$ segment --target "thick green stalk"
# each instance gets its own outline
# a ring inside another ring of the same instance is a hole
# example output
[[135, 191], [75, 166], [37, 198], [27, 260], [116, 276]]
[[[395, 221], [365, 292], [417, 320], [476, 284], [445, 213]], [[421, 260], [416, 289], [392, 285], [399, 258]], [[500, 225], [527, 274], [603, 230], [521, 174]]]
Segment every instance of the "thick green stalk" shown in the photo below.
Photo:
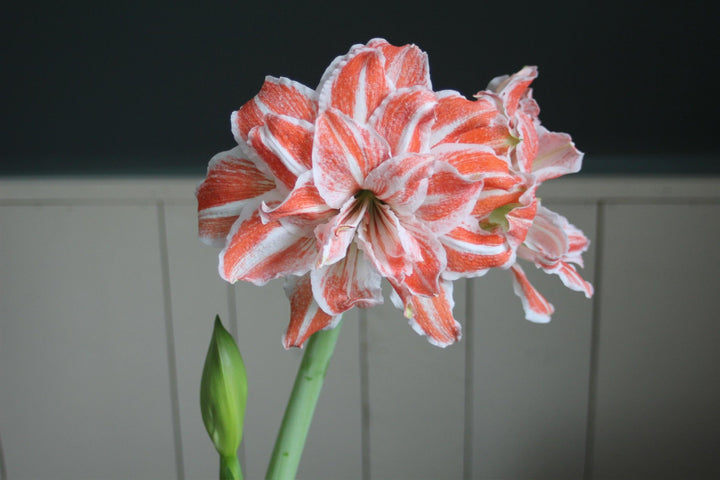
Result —
[[332, 356], [341, 326], [340, 322], [334, 329], [318, 332], [312, 335], [307, 342], [304, 353], [276, 441], [266, 476], [266, 480], [295, 480], [298, 467], [315, 408], [319, 397], [330, 360]]
[[243, 480], [243, 477], [240, 464], [237, 456], [220, 456], [220, 471], [219, 476], [220, 480]]

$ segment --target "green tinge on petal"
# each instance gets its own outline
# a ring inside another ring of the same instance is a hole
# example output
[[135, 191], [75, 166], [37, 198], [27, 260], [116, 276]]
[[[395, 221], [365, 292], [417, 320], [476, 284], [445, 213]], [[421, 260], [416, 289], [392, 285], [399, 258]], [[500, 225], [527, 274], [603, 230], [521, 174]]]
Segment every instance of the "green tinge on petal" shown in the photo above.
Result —
[[235, 341], [223, 326], [218, 315], [216, 317], [213, 332], [203, 369], [200, 394], [200, 403], [203, 421], [213, 443], [219, 454], [224, 457], [235, 456], [242, 440], [243, 424], [247, 398], [247, 380], [245, 366]]

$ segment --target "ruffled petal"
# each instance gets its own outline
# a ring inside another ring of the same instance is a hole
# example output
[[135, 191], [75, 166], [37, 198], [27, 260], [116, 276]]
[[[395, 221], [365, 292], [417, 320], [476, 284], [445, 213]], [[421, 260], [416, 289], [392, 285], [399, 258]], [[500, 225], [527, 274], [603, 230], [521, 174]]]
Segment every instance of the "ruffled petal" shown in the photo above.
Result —
[[284, 289], [290, 300], [291, 317], [287, 331], [282, 340], [284, 348], [301, 347], [310, 336], [318, 331], [336, 327], [340, 317], [327, 314], [315, 302], [312, 291], [310, 274], [299, 277], [291, 276], [286, 278]]
[[452, 312], [454, 307], [453, 292], [453, 284], [448, 281], [441, 281], [438, 295], [430, 297], [410, 294], [402, 285], [391, 283], [394, 289], [391, 298], [395, 306], [403, 310], [405, 315], [413, 329], [419, 334], [427, 337], [428, 341], [435, 346], [446, 347], [461, 339], [461, 326], [454, 318]]
[[537, 155], [532, 164], [532, 172], [540, 183], [566, 174], [575, 173], [580, 171], [584, 154], [577, 149], [568, 134], [562, 133], [549, 132], [543, 126], [538, 126], [539, 142], [539, 147]]
[[400, 47], [393, 46], [383, 39], [374, 39], [367, 43], [369, 47], [378, 48], [383, 54], [386, 60], [385, 66], [387, 78], [394, 84], [395, 88], [400, 88], [417, 86], [421, 86], [427, 89], [432, 89], [429, 71], [429, 65], [427, 54], [414, 45], [407, 45]]
[[382, 303], [381, 277], [353, 242], [347, 250], [347, 254], [342, 260], [330, 265], [310, 271], [311, 281], [314, 298], [322, 310], [331, 315], [338, 315], [355, 306], [363, 308], [374, 306]]
[[321, 112], [327, 109], [332, 108], [339, 110], [361, 124], [366, 122], [369, 117], [389, 92], [390, 88], [385, 75], [385, 59], [380, 50], [361, 46], [354, 46], [346, 56], [335, 60], [331, 66], [332, 70], [326, 72], [319, 88], [319, 104]]
[[261, 207], [261, 217], [265, 223], [272, 221], [291, 218], [289, 220], [299, 225], [308, 224], [314, 224], [325, 219], [336, 210], [326, 205], [314, 184], [313, 173], [309, 170], [298, 177], [295, 187], [285, 199], [285, 200], [278, 204], [273, 206], [263, 203]]
[[529, 86], [538, 74], [536, 66], [526, 66], [518, 72], [510, 76], [505, 75], [492, 80], [488, 86], [488, 90], [496, 93], [503, 101], [506, 114], [510, 117], [514, 116], [518, 108], [520, 101], [525, 97], [528, 92]]
[[514, 292], [521, 300], [525, 314], [525, 318], [531, 322], [540, 323], [546, 323], [550, 321], [554, 308], [532, 285], [527, 278], [527, 276], [519, 265], [515, 264], [510, 268], [513, 275], [513, 284]]
[[317, 94], [311, 89], [295, 81], [285, 78], [278, 78], [267, 76], [259, 93], [231, 116], [231, 125], [233, 134], [237, 142], [247, 141], [248, 134], [252, 128], [263, 124], [265, 116], [269, 113], [282, 114], [310, 122], [314, 120], [317, 110]]
[[257, 285], [262, 285], [275, 278], [290, 275], [302, 275], [311, 269], [317, 255], [317, 250], [315, 238], [287, 228], [279, 221], [264, 223], [257, 210], [250, 215], [243, 214], [234, 225], [228, 237], [227, 246], [220, 252], [219, 272], [221, 277], [232, 283], [241, 280], [249, 281]]
[[483, 186], [483, 179], [471, 180], [461, 175], [455, 167], [445, 162], [437, 162], [435, 170], [429, 180], [427, 195], [424, 202], [415, 212], [415, 216], [426, 224], [436, 234], [443, 234], [458, 226], [462, 220], [466, 218], [473, 209]]
[[276, 187], [274, 181], [258, 169], [255, 163], [243, 157], [241, 150], [237, 147], [229, 151], [219, 153], [211, 159], [208, 168], [207, 176], [197, 189], [196, 194], [198, 205], [199, 235], [201, 240], [205, 243], [219, 247], [223, 245], [232, 225], [250, 200], [257, 199]]
[[381, 136], [387, 140], [390, 146], [392, 156], [407, 152], [425, 152], [429, 149], [430, 130], [434, 120], [434, 108], [437, 103], [433, 92], [421, 87], [402, 89], [394, 92], [386, 97], [370, 118], [369, 122]]
[[297, 177], [308, 170], [312, 165], [311, 159], [314, 131], [312, 124], [303, 120], [299, 120], [283, 115], [267, 114], [263, 125], [252, 129], [248, 135], [249, 142], [272, 174], [280, 182], [289, 190], [294, 187]]
[[362, 188], [370, 191], [379, 199], [390, 205], [395, 212], [400, 215], [411, 215], [425, 200], [428, 184], [428, 179], [431, 173], [434, 159], [432, 155], [404, 154], [389, 159], [382, 163], [370, 173], [362, 184]]
[[437, 94], [438, 103], [435, 109], [435, 122], [432, 128], [430, 141], [431, 147], [441, 143], [480, 143], [482, 142], [466, 141], [460, 142], [460, 138], [465, 134], [479, 129], [481, 132], [487, 130], [486, 137], [491, 138], [498, 136], [498, 132], [493, 133], [491, 129], [500, 127], [500, 131], [506, 138], [509, 134], [506, 119], [501, 115], [497, 100], [487, 95], [471, 101], [454, 91], [444, 91]]
[[339, 209], [349, 197], [357, 193], [369, 172], [389, 157], [389, 148], [386, 142], [372, 130], [360, 125], [344, 114], [335, 110], [328, 110], [319, 116], [316, 126], [312, 157], [314, 164], [314, 180], [320, 194], [329, 206]]
[[446, 278], [454, 280], [463, 277], [474, 277], [482, 275], [492, 267], [508, 268], [515, 260], [515, 252], [508, 244], [504, 236], [498, 233], [489, 232], [482, 229], [475, 223], [467, 223], [442, 236], [440, 240], [446, 252], [447, 262], [447, 268], [443, 274]]

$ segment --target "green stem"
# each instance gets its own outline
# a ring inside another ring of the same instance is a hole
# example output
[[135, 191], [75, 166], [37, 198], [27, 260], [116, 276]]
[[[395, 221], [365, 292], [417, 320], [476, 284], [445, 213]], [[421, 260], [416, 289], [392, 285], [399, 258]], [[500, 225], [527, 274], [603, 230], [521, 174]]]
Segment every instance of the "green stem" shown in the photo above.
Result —
[[332, 356], [341, 326], [340, 322], [333, 330], [315, 332], [306, 343], [305, 350], [286, 409], [271, 458], [266, 477], [267, 480], [295, 480], [298, 467], [315, 408], [319, 397], [330, 360]]
[[243, 480], [243, 477], [240, 464], [238, 459], [236, 455], [232, 456], [224, 456], [220, 455], [220, 467], [219, 480]]

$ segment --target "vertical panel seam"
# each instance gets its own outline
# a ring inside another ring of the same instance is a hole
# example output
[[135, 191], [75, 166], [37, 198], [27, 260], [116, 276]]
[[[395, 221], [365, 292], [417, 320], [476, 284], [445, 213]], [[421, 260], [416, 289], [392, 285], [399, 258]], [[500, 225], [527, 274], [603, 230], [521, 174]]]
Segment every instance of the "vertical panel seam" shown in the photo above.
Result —
[[592, 479], [592, 473], [594, 450], [595, 422], [596, 408], [599, 333], [601, 314], [602, 276], [604, 257], [605, 212], [606, 202], [601, 200], [597, 203], [596, 224], [595, 268], [594, 279], [594, 296], [592, 306], [591, 331], [589, 359], [588, 389], [586, 419], [585, 455], [583, 466], [583, 479], [588, 480]]
[[165, 213], [165, 206], [162, 200], [156, 203], [158, 224], [160, 253], [165, 317], [165, 325], [170, 389], [171, 411], [173, 427], [173, 436], [175, 456], [175, 462], [178, 480], [185, 480], [179, 406], [178, 383], [173, 322], [169, 262], [169, 255], [167, 241], [167, 233]]
[[371, 476], [370, 467], [370, 410], [369, 387], [368, 358], [368, 340], [367, 309], [359, 309], [358, 315], [359, 325], [359, 352], [361, 408], [361, 468], [363, 480], [370, 480]]
[[1, 435], [0, 438], [0, 480], [7, 480], [7, 472], [5, 463], [5, 459], [3, 451], [2, 444]]
[[473, 438], [474, 412], [473, 408], [474, 402], [474, 385], [473, 378], [474, 372], [473, 368], [474, 360], [474, 344], [473, 346], [475, 313], [474, 308], [474, 280], [470, 278], [466, 280], [465, 323], [465, 377], [464, 408], [463, 453], [463, 479], [470, 480], [473, 475]]

